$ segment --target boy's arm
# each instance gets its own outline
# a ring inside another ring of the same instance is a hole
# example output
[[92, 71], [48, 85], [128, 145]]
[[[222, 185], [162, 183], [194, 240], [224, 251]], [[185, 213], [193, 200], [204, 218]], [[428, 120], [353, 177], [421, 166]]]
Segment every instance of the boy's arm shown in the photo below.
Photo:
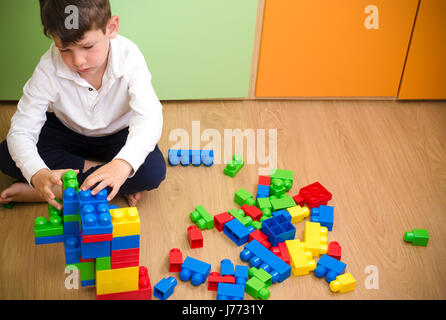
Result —
[[34, 174], [40, 170], [47, 167], [37, 151], [37, 144], [40, 132], [46, 120], [46, 113], [48, 105], [53, 98], [53, 91], [51, 87], [51, 82], [48, 75], [44, 71], [42, 67], [38, 64], [31, 78], [28, 80], [23, 89], [23, 95], [18, 103], [17, 110], [11, 120], [11, 126], [7, 136], [7, 142], [9, 151], [11, 156], [27, 181], [31, 184], [31, 179]]

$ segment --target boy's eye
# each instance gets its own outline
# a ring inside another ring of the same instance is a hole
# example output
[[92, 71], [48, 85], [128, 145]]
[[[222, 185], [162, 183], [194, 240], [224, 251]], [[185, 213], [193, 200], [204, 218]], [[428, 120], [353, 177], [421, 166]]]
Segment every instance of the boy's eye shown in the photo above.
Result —
[[94, 46], [92, 45], [90, 46], [85, 46], [84, 49], [88, 49], [87, 50], [92, 48]]

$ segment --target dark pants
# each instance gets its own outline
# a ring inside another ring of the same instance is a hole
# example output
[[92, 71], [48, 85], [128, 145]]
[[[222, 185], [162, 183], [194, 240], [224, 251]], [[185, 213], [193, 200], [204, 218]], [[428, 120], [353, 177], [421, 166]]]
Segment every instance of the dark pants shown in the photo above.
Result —
[[[84, 164], [85, 159], [93, 159], [98, 161], [107, 163], [111, 161], [124, 145], [128, 135], [128, 127], [112, 135], [101, 137], [89, 137], [81, 135], [73, 131], [62, 124], [53, 113], [47, 113], [47, 119], [41, 131], [37, 145], [39, 154], [47, 166], [52, 170], [61, 169], [79, 169], [78, 179], [80, 187], [89, 175], [103, 165], [100, 165], [83, 172]], [[165, 178], [166, 174], [166, 165], [165, 160], [157, 145], [154, 150], [149, 154], [134, 176], [126, 181], [119, 190], [118, 195], [132, 194], [140, 191], [153, 189], [158, 187]], [[0, 170], [7, 175], [13, 178], [26, 181], [21, 172], [12, 159], [9, 153], [6, 139], [0, 145]], [[109, 194], [112, 189], [108, 187]]]

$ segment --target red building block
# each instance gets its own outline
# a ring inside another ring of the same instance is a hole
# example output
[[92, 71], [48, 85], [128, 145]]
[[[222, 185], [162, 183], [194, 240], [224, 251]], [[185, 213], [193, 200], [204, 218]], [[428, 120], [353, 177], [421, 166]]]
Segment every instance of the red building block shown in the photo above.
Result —
[[290, 257], [288, 249], [284, 241], [280, 243], [279, 242], [277, 247], [272, 247], [271, 250], [274, 254], [284, 261], [285, 263], [290, 264]]
[[248, 237], [248, 242], [250, 242], [255, 239], [257, 241], [268, 249], [272, 248], [271, 247], [271, 245], [269, 241], [268, 242], [268, 237], [259, 229], [257, 229], [250, 233]]
[[332, 199], [332, 194], [325, 189], [318, 181], [314, 183], [300, 189], [298, 196], [293, 197], [293, 198], [297, 204], [302, 203], [301, 198], [303, 198], [305, 203], [307, 203], [309, 208], [317, 207], [321, 205], [327, 205], [327, 202]]
[[270, 186], [270, 180], [271, 180], [269, 176], [259, 176], [258, 183], [258, 185], [261, 185]]
[[331, 241], [328, 246], [328, 252], [327, 254], [331, 257], [336, 259], [340, 261], [341, 259], [341, 251], [342, 249], [339, 243], [335, 241]]
[[138, 290], [126, 292], [100, 295], [97, 295], [97, 300], [151, 300], [152, 290], [149, 277], [147, 268], [143, 266], [139, 266], [139, 281]]
[[180, 272], [181, 270], [181, 266], [183, 262], [183, 258], [182, 253], [178, 248], [174, 248], [170, 250], [169, 255], [169, 272]]
[[112, 250], [111, 253], [111, 269], [115, 269], [131, 267], [138, 266], [139, 264], [139, 255], [140, 251], [139, 248], [131, 248], [133, 249]]
[[249, 206], [245, 204], [241, 206], [241, 208], [244, 212], [246, 216], [250, 216], [252, 219], [252, 220], [259, 221], [263, 214], [261, 210], [255, 206], [253, 205]]
[[199, 248], [203, 247], [203, 237], [202, 232], [196, 225], [192, 225], [188, 227], [188, 238], [190, 246], [193, 250], [195, 248]]
[[227, 212], [224, 212], [220, 214], [214, 216], [214, 225], [215, 227], [219, 232], [223, 231], [225, 223], [235, 218]]
[[211, 291], [217, 291], [219, 282], [220, 283], [228, 283], [235, 284], [235, 277], [231, 275], [222, 276], [217, 272], [213, 272], [209, 274], [208, 279], [208, 290]]
[[89, 243], [107, 241], [112, 241], [113, 239], [113, 234], [102, 234], [98, 235], [83, 235], [82, 238], [82, 242], [85, 243]]

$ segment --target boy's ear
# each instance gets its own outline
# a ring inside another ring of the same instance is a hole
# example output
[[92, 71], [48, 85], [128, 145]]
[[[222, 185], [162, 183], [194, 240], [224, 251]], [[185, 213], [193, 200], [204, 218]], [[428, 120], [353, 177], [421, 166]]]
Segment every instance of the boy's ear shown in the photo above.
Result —
[[119, 17], [117, 16], [112, 16], [109, 20], [106, 27], [106, 34], [109, 38], [113, 39], [114, 38], [118, 35], [119, 27]]

